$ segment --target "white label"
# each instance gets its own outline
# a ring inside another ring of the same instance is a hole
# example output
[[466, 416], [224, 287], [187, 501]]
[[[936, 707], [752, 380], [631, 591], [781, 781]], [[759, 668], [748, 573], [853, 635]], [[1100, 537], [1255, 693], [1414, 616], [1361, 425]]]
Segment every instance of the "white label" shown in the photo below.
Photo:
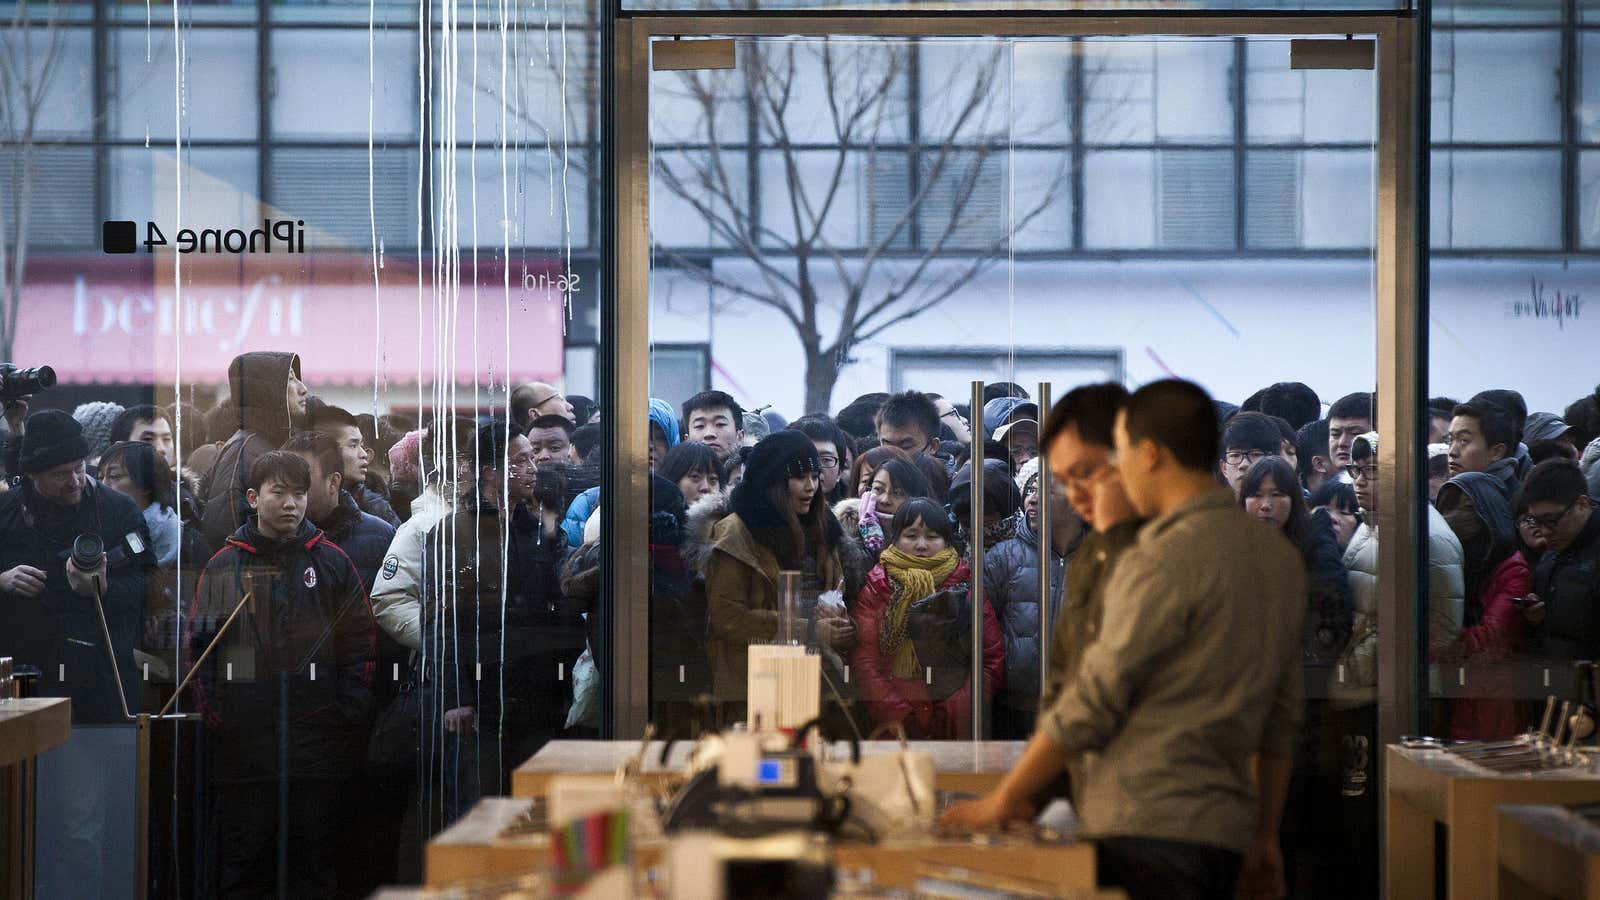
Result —
[[393, 665], [393, 680], [398, 681], [399, 677], [399, 670], [400, 668], [398, 662]]
[[481, 662], [476, 664], [475, 665], [475, 680], [482, 682], [482, 666]]
[[1550, 685], [1550, 672], [1548, 668], [1543, 669], [1543, 686], [1548, 688]]
[[1465, 674], [1465, 668], [1461, 666], [1458, 670], [1458, 684], [1464, 687], [1466, 683]]
[[316, 663], [312, 662], [309, 667], [310, 679], [313, 683], [316, 679]]
[[558, 681], [564, 681], [564, 674], [565, 670], [564, 666], [564, 662], [558, 662]]
[[844, 680], [847, 685], [850, 681], [850, 669], [849, 665], [845, 665], [843, 670], [844, 674]]
[[1339, 664], [1337, 670], [1337, 678], [1340, 684], [1345, 683], [1346, 677], [1344, 664]]
[[932, 683], [932, 671], [931, 667], [926, 667], [926, 683], [931, 686]]
[[58, 681], [63, 682], [65, 681], [65, 664], [60, 664], [58, 668]]
[[231, 681], [233, 677], [233, 665], [230, 661], [226, 667], [226, 680]]
[[679, 680], [680, 684], [685, 683], [686, 679], [685, 666], [680, 663], [679, 670]]
[[143, 679], [148, 682], [149, 679], [149, 664], [144, 662], [143, 667]]

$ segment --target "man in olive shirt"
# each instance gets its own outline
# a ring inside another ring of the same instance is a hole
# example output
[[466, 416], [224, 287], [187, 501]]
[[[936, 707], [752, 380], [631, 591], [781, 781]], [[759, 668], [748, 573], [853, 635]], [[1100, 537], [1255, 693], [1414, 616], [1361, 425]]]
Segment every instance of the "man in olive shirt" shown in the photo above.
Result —
[[1300, 556], [1281, 534], [1249, 520], [1210, 474], [1217, 446], [1217, 422], [1211, 400], [1198, 385], [1167, 379], [1144, 387], [1130, 397], [1115, 426], [1116, 462], [1132, 507], [1149, 519], [1110, 575], [1099, 633], [1083, 652], [1077, 671], [1045, 713], [1021, 760], [992, 795], [946, 812], [946, 824], [986, 828], [1033, 813], [1028, 799], [1076, 757], [1084, 762], [1078, 814], [1084, 835], [1094, 840], [1102, 885], [1123, 887], [1132, 898], [1217, 898], [1282, 896], [1284, 866], [1276, 838], [1301, 711], [1300, 641], [1306, 585]]

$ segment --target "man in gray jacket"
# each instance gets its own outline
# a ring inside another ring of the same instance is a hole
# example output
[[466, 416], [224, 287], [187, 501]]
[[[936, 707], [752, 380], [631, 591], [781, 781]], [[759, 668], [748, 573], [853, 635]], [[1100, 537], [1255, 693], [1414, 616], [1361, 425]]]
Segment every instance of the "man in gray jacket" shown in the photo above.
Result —
[[1029, 799], [1073, 758], [1084, 759], [1085, 782], [1078, 812], [1084, 835], [1094, 840], [1102, 885], [1123, 887], [1131, 898], [1193, 898], [1279, 897], [1284, 891], [1283, 861], [1277, 835], [1301, 712], [1302, 676], [1299, 661], [1306, 579], [1298, 553], [1277, 530], [1255, 527], [1210, 473], [1217, 455], [1217, 428], [1213, 402], [1198, 385], [1165, 379], [1133, 393], [1115, 426], [1118, 464], [1130, 502], [1148, 522], [1112, 573], [1101, 632], [1084, 653], [1077, 678], [1057, 696], [1020, 761], [992, 795], [946, 812], [947, 825], [987, 828], [1033, 814]]

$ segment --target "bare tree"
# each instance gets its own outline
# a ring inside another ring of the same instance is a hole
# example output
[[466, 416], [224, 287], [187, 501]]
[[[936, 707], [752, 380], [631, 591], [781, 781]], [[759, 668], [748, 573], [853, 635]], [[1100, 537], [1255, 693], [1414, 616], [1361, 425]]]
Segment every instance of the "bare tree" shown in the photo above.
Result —
[[[907, 101], [907, 83], [916, 77], [916, 43], [817, 40], [742, 43], [737, 73], [681, 72], [682, 101], [695, 111], [694, 130], [680, 152], [656, 154], [653, 175], [668, 194], [692, 208], [709, 227], [713, 242], [754, 267], [758, 278], [732, 277], [657, 242], [656, 252], [737, 303], [751, 303], [778, 311], [800, 341], [805, 361], [805, 411], [827, 411], [838, 375], [854, 349], [935, 308], [1007, 256], [1013, 237], [1051, 207], [1068, 182], [1068, 154], [1053, 155], [1054, 170], [1025, 197], [1006, 199], [1005, 168], [1012, 138], [1006, 45], [961, 44], [943, 73], [924, 82], [923, 100]], [[760, 203], [776, 202], [782, 209], [759, 211], [741, 174], [758, 159], [751, 146], [762, 148], [764, 178], [779, 172], [781, 188], [761, 191]], [[838, 223], [852, 214], [857, 205], [857, 235], [842, 238]], [[905, 190], [880, 190], [891, 179]], [[920, 119], [914, 133], [908, 126], [913, 114]]]
[[10, 173], [0, 173], [0, 184], [9, 175], [16, 187], [13, 197], [0, 197], [0, 360], [12, 361], [18, 313], [28, 258], [28, 238], [33, 199], [33, 175], [39, 117], [62, 58], [63, 33], [57, 22], [57, 5], [53, 2], [46, 4], [47, 16], [43, 23], [34, 23], [30, 11], [34, 4], [25, 1], [16, 3], [5, 33], [0, 36], [0, 142], [9, 152]]

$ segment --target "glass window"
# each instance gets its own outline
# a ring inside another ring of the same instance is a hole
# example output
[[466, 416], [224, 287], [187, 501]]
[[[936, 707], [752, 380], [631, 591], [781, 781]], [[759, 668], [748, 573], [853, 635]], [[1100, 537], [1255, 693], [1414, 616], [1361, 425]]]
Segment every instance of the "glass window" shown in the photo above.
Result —
[[280, 139], [359, 139], [364, 142], [368, 136], [370, 98], [372, 133], [382, 140], [415, 137], [418, 128], [417, 91], [417, 34], [409, 31], [380, 31], [371, 37], [377, 68], [369, 74], [368, 35], [364, 30], [280, 29], [271, 34], [272, 135]]
[[1434, 39], [1434, 114], [1431, 131], [1435, 142], [1507, 142], [1526, 143], [1560, 139], [1561, 90], [1561, 35], [1555, 30], [1517, 31], [1478, 31], [1455, 30], [1436, 32]]
[[1264, 40], [1247, 42], [1248, 75], [1246, 84], [1248, 132], [1251, 142], [1288, 142], [1373, 141], [1376, 137], [1376, 99], [1368, 92], [1354, 89], [1369, 73], [1361, 70], [1290, 70], [1289, 42]]
[[1084, 194], [1085, 247], [1111, 249], [1135, 249], [1155, 246], [1157, 242], [1157, 154], [1146, 151], [1090, 152], [1085, 165]]
[[1432, 156], [1432, 244], [1439, 248], [1557, 248], [1561, 243], [1560, 155], [1553, 151], [1454, 151], [1435, 151]]
[[[111, 209], [107, 211], [110, 218], [155, 223], [169, 242], [175, 241], [177, 228], [260, 228], [262, 218], [274, 215], [261, 205], [258, 186], [257, 153], [253, 148], [210, 148], [185, 146], [180, 157], [174, 157], [170, 148], [121, 147], [111, 150], [109, 179]], [[182, 158], [181, 172], [175, 160]], [[141, 229], [140, 241], [146, 237]]]
[[[391, 248], [412, 248], [418, 246], [418, 158], [415, 150], [388, 149], [372, 157], [371, 170], [365, 149], [279, 148], [272, 151], [270, 177], [272, 207], [307, 223], [307, 242], [325, 251], [350, 250], [365, 252], [375, 243]], [[467, 242], [470, 235], [465, 231], [454, 238]], [[424, 230], [422, 240], [428, 243], [430, 235]], [[369, 193], [369, 170], [373, 179]]]
[[0, 89], [0, 102], [4, 102], [6, 115], [0, 116], [0, 140], [18, 140], [30, 130], [41, 139], [88, 137], [92, 131], [94, 115], [92, 33], [89, 29], [57, 26], [7, 27], [0, 31], [0, 50], [8, 75]]
[[172, 29], [111, 29], [107, 34], [116, 57], [110, 92], [116, 111], [115, 134], [127, 140], [170, 140], [181, 131], [184, 140], [249, 139], [256, 137], [258, 119], [256, 58], [257, 36], [254, 31], [229, 29], [190, 29], [183, 32], [181, 44], [185, 76], [181, 104], [174, 86], [174, 57]]
[[[509, 242], [511, 247], [537, 247], [563, 252], [570, 245], [581, 249], [587, 242], [589, 216], [585, 178], [569, 156], [565, 168], [559, 150], [551, 154], [541, 150], [509, 151], [505, 161], [504, 183], [500, 150], [493, 146], [479, 148], [474, 155], [469, 148], [459, 148], [455, 161], [456, 201], [462, 245], [476, 244], [485, 255]], [[443, 184], [450, 183], [444, 154], [435, 153], [434, 170]], [[399, 197], [400, 190], [384, 190], [384, 197]], [[509, 202], [510, 214], [503, 212]]]
[[[478, 38], [477, 71], [473, 78], [471, 32], [461, 34], [462, 70], [454, 99], [456, 132], [458, 136], [473, 135], [483, 144], [498, 143], [503, 134], [508, 143], [559, 149], [563, 143], [576, 146], [594, 138], [589, 110], [593, 98], [580, 88], [596, 65], [592, 37], [575, 26], [562, 31], [533, 30], [512, 32], [506, 49], [505, 114], [507, 128], [501, 128], [501, 65], [500, 32], [485, 27]], [[438, 97], [444, 98], [444, 85], [439, 85]]]
[[[40, 250], [96, 248], [100, 240], [92, 190], [84, 190], [95, 183], [94, 148], [77, 146], [34, 146], [0, 145], [0, 201], [8, 230], [27, 217], [25, 244]], [[12, 233], [5, 233], [7, 249], [15, 252]]]

